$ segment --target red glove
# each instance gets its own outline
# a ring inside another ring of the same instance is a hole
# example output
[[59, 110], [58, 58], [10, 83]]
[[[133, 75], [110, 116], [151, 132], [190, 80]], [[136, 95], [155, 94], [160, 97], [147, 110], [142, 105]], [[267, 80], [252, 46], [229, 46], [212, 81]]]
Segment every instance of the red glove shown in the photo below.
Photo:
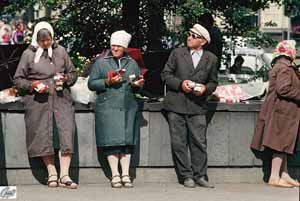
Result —
[[49, 89], [48, 85], [46, 85], [40, 81], [34, 81], [31, 86], [32, 88], [33, 89], [39, 93], [43, 93], [47, 92], [48, 88]]

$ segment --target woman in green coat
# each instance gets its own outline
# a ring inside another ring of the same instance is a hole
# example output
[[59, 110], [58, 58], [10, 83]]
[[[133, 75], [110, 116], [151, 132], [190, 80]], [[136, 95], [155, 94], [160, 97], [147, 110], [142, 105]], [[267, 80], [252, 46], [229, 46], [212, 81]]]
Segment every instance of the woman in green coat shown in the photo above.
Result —
[[[104, 56], [100, 58], [93, 64], [88, 83], [89, 89], [97, 93], [95, 112], [96, 142], [101, 151], [106, 155], [110, 166], [112, 175], [111, 186], [116, 188], [125, 187], [133, 187], [129, 174], [130, 159], [135, 147], [135, 129], [138, 119], [138, 105], [134, 95], [135, 90], [138, 90], [144, 84], [144, 80], [140, 75], [140, 71], [138, 65], [133, 59], [129, 57], [127, 52], [125, 51], [131, 39], [131, 35], [124, 31], [117, 31], [112, 34], [111, 39], [111, 50]], [[121, 177], [118, 168], [119, 161], [122, 168], [122, 175]]]

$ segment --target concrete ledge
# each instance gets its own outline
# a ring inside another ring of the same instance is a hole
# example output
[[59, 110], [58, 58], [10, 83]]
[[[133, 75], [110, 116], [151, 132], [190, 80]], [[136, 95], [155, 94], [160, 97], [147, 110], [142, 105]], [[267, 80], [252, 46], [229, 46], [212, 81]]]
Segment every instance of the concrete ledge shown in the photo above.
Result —
[[[248, 104], [242, 103], [223, 103], [211, 101], [209, 101], [208, 104], [208, 110], [211, 111], [222, 111], [243, 112], [259, 112], [261, 107], [262, 103], [261, 101], [252, 101]], [[13, 102], [15, 103], [0, 104], [0, 111], [5, 112], [24, 112], [23, 102]], [[162, 103], [160, 102], [145, 102], [139, 101], [141, 111], [161, 112], [162, 108]], [[94, 103], [87, 104], [83, 104], [75, 102], [75, 108], [76, 112], [93, 112], [95, 105]]]
[[[256, 167], [254, 168], [208, 168], [208, 174], [211, 182], [216, 184], [219, 183], [263, 183], [263, 173], [261, 168]], [[136, 178], [136, 182], [149, 183], [176, 183], [177, 180], [174, 168], [170, 167], [168, 168], [137, 168], [135, 171]], [[6, 173], [7, 181], [8, 185], [26, 185], [39, 184], [42, 182], [37, 179], [37, 177], [41, 178], [46, 181], [47, 174], [45, 169], [35, 169], [34, 172], [30, 169], [7, 169], [5, 175]], [[72, 169], [71, 174], [73, 179], [81, 184], [97, 184], [108, 183], [108, 179], [101, 168], [82, 168], [80, 169]]]

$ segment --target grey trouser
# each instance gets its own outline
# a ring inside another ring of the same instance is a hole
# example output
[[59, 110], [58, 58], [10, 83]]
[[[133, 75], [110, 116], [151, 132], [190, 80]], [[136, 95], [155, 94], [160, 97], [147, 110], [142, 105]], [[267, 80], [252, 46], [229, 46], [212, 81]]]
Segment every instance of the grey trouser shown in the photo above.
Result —
[[[179, 182], [183, 182], [184, 178], [192, 178], [196, 180], [201, 177], [207, 178], [207, 152], [206, 129], [207, 131], [206, 116], [204, 115], [194, 115], [180, 114], [172, 112], [168, 112], [168, 120], [171, 138], [172, 154], [176, 172]], [[190, 158], [188, 152], [188, 148], [190, 152]]]

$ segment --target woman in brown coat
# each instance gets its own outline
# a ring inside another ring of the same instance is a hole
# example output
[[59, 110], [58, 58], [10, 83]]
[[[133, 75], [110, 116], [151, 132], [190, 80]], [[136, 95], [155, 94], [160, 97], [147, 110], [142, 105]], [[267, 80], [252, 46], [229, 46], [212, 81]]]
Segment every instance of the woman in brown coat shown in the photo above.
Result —
[[[51, 25], [46, 22], [40, 22], [35, 27], [32, 42], [28, 49], [23, 53], [14, 78], [16, 87], [26, 95], [23, 98], [25, 113], [26, 137], [26, 141], [29, 157], [42, 157], [48, 171], [48, 187], [57, 187], [58, 185], [69, 188], [77, 188], [77, 184], [73, 182], [69, 176], [69, 168], [72, 154], [74, 150], [75, 119], [74, 112], [73, 101], [70, 92], [69, 87], [74, 84], [77, 78], [75, 69], [67, 53], [63, 47], [55, 43], [53, 39], [54, 34]], [[60, 178], [58, 181], [58, 175], [54, 163], [54, 148], [58, 148], [60, 161]], [[54, 127], [58, 129], [59, 136], [53, 134]]]
[[262, 153], [264, 156], [271, 153], [272, 161], [271, 173], [268, 184], [272, 186], [289, 187], [300, 186], [298, 181], [293, 180], [288, 174], [287, 165], [287, 154], [292, 154], [296, 150], [300, 150], [299, 128], [300, 118], [300, 81], [298, 75], [299, 71], [298, 70], [293, 62], [296, 56], [295, 41], [282, 41], [277, 46], [274, 53], [274, 58], [272, 62], [272, 68], [269, 74], [269, 87], [267, 96], [259, 114], [251, 146], [252, 150], [256, 153]]

